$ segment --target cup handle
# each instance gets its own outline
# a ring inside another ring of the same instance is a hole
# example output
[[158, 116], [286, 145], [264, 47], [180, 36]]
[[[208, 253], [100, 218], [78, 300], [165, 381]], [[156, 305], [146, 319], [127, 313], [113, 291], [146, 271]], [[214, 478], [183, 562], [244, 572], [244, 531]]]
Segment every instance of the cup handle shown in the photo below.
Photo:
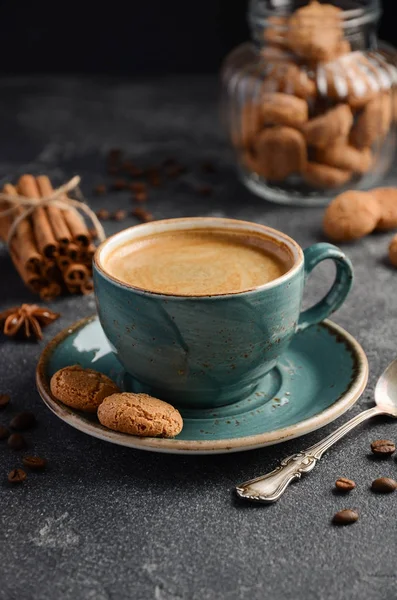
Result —
[[334, 261], [336, 268], [336, 273], [334, 283], [326, 296], [313, 306], [301, 313], [299, 319], [297, 327], [297, 331], [301, 331], [312, 325], [320, 322], [337, 310], [344, 302], [351, 288], [353, 280], [353, 270], [351, 262], [341, 250], [332, 244], [324, 243], [319, 243], [309, 247], [304, 250], [304, 259], [305, 281], [316, 266], [321, 262], [325, 260], [330, 259]]

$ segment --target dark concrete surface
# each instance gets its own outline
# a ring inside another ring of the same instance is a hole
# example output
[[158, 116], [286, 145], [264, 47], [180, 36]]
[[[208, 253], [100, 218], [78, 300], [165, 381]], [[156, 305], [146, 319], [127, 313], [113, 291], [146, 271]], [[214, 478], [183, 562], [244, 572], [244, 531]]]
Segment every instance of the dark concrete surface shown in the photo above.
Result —
[[[20, 464], [21, 456], [0, 442], [0, 599], [5, 600], [75, 599], [80, 600], [204, 600], [211, 599], [273, 600], [380, 600], [397, 598], [397, 496], [374, 496], [368, 486], [377, 475], [397, 476], [396, 460], [378, 462], [368, 458], [369, 442], [382, 436], [397, 440], [396, 423], [384, 420], [362, 426], [332, 449], [314, 471], [290, 489], [278, 504], [265, 507], [239, 503], [232, 492], [236, 483], [274, 468], [280, 459], [311, 444], [371, 402], [376, 378], [397, 353], [397, 274], [385, 261], [390, 234], [375, 235], [345, 248], [354, 263], [356, 278], [354, 290], [334, 319], [360, 340], [368, 356], [371, 371], [368, 388], [356, 406], [336, 423], [305, 437], [279, 446], [227, 456], [192, 457], [161, 455], [130, 450], [91, 438], [59, 421], [42, 403], [35, 389], [35, 365], [46, 342], [61, 329], [95, 310], [93, 297], [63, 298], [49, 305], [63, 316], [46, 330], [42, 343], [26, 343], [0, 338], [0, 391], [12, 395], [12, 408], [0, 414], [2, 424], [20, 409], [33, 409], [38, 419], [38, 429], [28, 433], [29, 451], [49, 458], [48, 472], [30, 475], [23, 486], [11, 488], [6, 481], [7, 472]], [[92, 187], [104, 180], [104, 157], [109, 147], [118, 146], [147, 165], [172, 155], [190, 166], [187, 176], [151, 193], [150, 206], [156, 218], [190, 215], [223, 215], [266, 223], [287, 232], [304, 246], [320, 241], [322, 209], [280, 208], [254, 197], [237, 182], [231, 157], [218, 122], [216, 79], [204, 78], [137, 81], [41, 78], [33, 77], [1, 80], [0, 109], [0, 171], [4, 181], [24, 172], [44, 172], [60, 183], [77, 172], [83, 177], [83, 189], [92, 207], [130, 207], [129, 195], [113, 193], [106, 199], [93, 198]], [[4, 250], [0, 258], [0, 309], [36, 299], [23, 288]], [[329, 523], [334, 513], [341, 508], [358, 508], [361, 520], [349, 528], [335, 528]], [[307, 302], [315, 300], [333, 275], [325, 266], [314, 273], [307, 292]], [[355, 479], [358, 488], [347, 498], [333, 495], [333, 483], [339, 475]], [[199, 197], [191, 188], [202, 181], [213, 181], [214, 193], [212, 197]], [[217, 175], [201, 175], [196, 165], [209, 158], [217, 165]], [[106, 223], [108, 234], [135, 222], [132, 217], [123, 224]]]

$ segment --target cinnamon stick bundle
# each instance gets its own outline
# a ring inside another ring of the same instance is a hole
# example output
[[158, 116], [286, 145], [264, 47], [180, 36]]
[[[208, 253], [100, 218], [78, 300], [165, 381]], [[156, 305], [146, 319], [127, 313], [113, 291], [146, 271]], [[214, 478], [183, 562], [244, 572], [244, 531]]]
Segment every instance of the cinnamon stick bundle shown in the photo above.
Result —
[[[2, 191], [9, 196], [23, 196], [32, 200], [32, 210], [26, 211], [26, 206], [0, 199], [0, 239], [8, 243], [11, 257], [18, 272], [25, 283], [31, 290], [47, 300], [68, 292], [86, 294], [92, 292], [92, 257], [96, 247], [92, 242], [93, 238], [88, 229], [84, 220], [73, 206], [59, 206], [54, 204], [40, 205], [40, 199], [50, 197], [54, 190], [48, 176], [41, 175], [36, 178], [28, 173], [21, 176], [15, 187], [9, 183], [5, 184]], [[23, 218], [25, 211], [28, 215]]]

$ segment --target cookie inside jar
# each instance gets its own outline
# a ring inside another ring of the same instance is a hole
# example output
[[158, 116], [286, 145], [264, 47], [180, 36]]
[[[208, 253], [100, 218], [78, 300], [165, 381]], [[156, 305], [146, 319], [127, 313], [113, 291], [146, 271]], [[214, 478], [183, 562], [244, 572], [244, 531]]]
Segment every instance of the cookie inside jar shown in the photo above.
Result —
[[294, 204], [326, 204], [338, 192], [347, 189], [365, 189], [373, 186], [388, 171], [395, 153], [397, 55], [393, 49], [384, 47], [377, 39], [376, 33], [381, 11], [377, 0], [355, 0], [274, 2], [270, 0], [251, 0], [249, 17], [253, 41], [236, 49], [226, 60], [222, 74], [224, 89], [223, 111], [242, 180], [252, 191], [269, 200]]

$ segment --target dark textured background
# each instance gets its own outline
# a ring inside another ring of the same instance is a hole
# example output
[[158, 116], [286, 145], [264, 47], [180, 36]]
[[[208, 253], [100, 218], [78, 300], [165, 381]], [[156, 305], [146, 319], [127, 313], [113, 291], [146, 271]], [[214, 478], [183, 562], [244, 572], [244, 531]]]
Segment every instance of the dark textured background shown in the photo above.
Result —
[[[35, 390], [35, 368], [40, 352], [53, 335], [79, 318], [94, 313], [94, 298], [64, 298], [49, 305], [63, 316], [45, 331], [45, 340], [37, 345], [0, 338], [0, 392], [12, 394], [12, 408], [0, 415], [0, 422], [5, 424], [18, 409], [34, 409], [39, 427], [28, 434], [29, 451], [49, 458], [47, 473], [31, 474], [21, 487], [10, 488], [6, 480], [7, 472], [20, 464], [20, 453], [12, 452], [0, 441], [0, 475], [0, 600], [219, 600], [381, 600], [396, 598], [396, 496], [377, 497], [368, 490], [372, 479], [381, 475], [397, 477], [396, 459], [380, 463], [368, 458], [370, 440], [382, 437], [397, 439], [396, 424], [381, 420], [361, 427], [331, 450], [312, 474], [290, 488], [278, 505], [254, 506], [237, 502], [232, 490], [237, 483], [274, 468], [281, 458], [310, 445], [349, 417], [344, 415], [338, 422], [306, 437], [267, 449], [223, 456], [195, 457], [159, 455], [130, 450], [88, 437], [58, 420], [44, 405]], [[174, 155], [189, 166], [189, 173], [182, 179], [152, 193], [149, 204], [156, 218], [190, 215], [223, 215], [269, 224], [295, 237], [304, 247], [320, 240], [321, 209], [278, 208], [253, 196], [236, 181], [231, 154], [218, 125], [216, 77], [177, 77], [142, 81], [31, 77], [3, 79], [0, 106], [0, 172], [9, 178], [25, 171], [48, 173], [58, 183], [79, 172], [83, 178], [83, 189], [93, 208], [130, 207], [128, 195], [113, 193], [104, 200], [92, 197], [92, 187], [104, 180], [104, 157], [109, 147], [118, 146], [146, 164]], [[345, 248], [354, 263], [356, 282], [350, 298], [334, 318], [362, 343], [370, 362], [370, 383], [364, 395], [348, 416], [352, 416], [371, 403], [375, 380], [396, 353], [396, 273], [384, 260], [390, 234], [374, 235]], [[0, 258], [0, 309], [35, 299], [24, 289], [4, 251]], [[334, 512], [345, 507], [357, 507], [361, 520], [349, 528], [336, 529], [329, 524]], [[307, 302], [313, 301], [330, 280], [328, 268], [316, 270], [307, 293]], [[352, 477], [358, 487], [347, 499], [333, 494], [332, 488], [337, 476]], [[204, 179], [196, 167], [203, 158], [213, 160], [219, 172]], [[214, 195], [204, 199], [191, 190], [202, 180], [213, 181]], [[135, 222], [132, 218], [122, 224], [106, 224], [108, 234]]]
[[[51, 72], [122, 74], [126, 75], [204, 72], [216, 72], [225, 54], [237, 44], [247, 39], [249, 34], [246, 18], [248, 0], [202, 0], [198, 1], [174, 0], [167, 2], [163, 0], [151, 0], [126, 2], [122, 0], [92, 4], [79, 0], [70, 0], [66, 3], [61, 4], [48, 0], [39, 0], [35, 2], [17, 2], [10, 0], [0, 0], [0, 18], [2, 23], [0, 41], [0, 72], [14, 73]], [[396, 39], [395, 22], [395, 0], [383, 0], [384, 16], [381, 27], [381, 38], [393, 43]], [[343, 3], [367, 4], [370, 0], [337, 0]]]

